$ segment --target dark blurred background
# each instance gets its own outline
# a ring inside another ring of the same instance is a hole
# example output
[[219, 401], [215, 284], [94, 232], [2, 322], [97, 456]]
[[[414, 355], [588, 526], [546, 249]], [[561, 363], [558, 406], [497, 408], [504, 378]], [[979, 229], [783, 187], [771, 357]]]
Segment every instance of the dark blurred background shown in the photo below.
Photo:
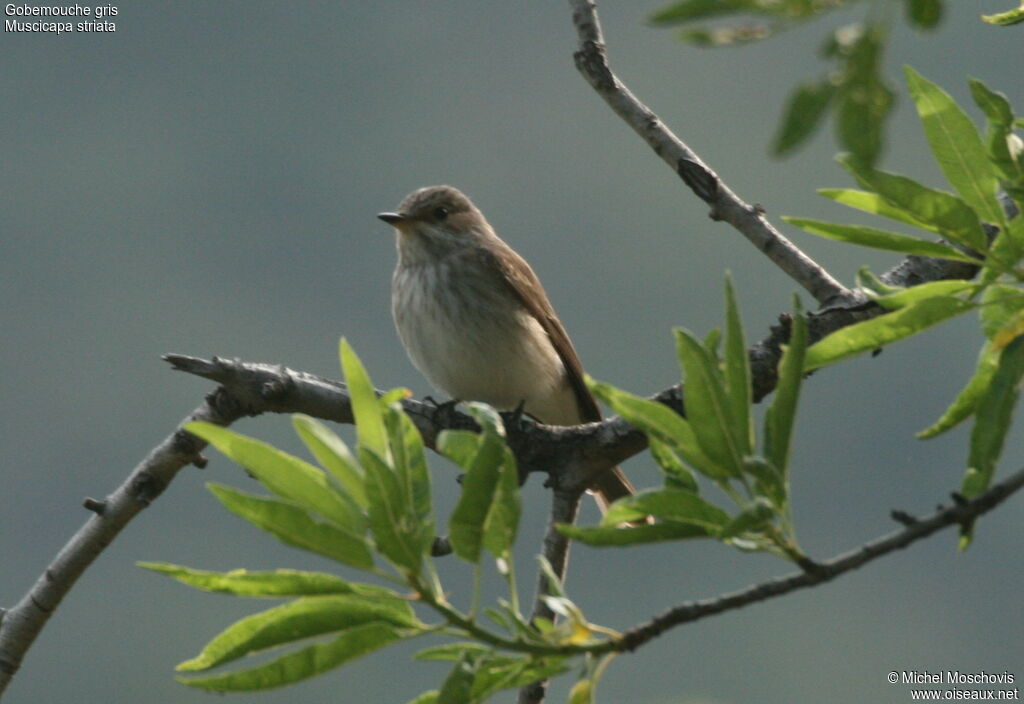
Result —
[[[721, 321], [723, 272], [733, 271], [750, 339], [762, 337], [797, 287], [728, 227], [708, 220], [706, 209], [599, 99], [572, 67], [575, 36], [565, 3], [396, 2], [135, 2], [119, 4], [115, 34], [4, 34], [0, 40], [2, 362], [5, 374], [0, 435], [5, 460], [0, 518], [0, 606], [14, 604], [84, 519], [83, 496], [104, 497], [212, 386], [168, 370], [161, 353], [236, 356], [338, 377], [337, 340], [344, 334], [367, 362], [377, 386], [432, 391], [405, 358], [389, 318], [392, 231], [373, 217], [417, 186], [450, 182], [466, 191], [537, 270], [592, 376], [646, 395], [678, 381], [670, 328], [680, 324], [702, 335]], [[1021, 671], [1021, 500], [982, 520], [972, 549], [957, 555], [951, 530], [822, 587], [673, 630], [636, 654], [620, 657], [601, 682], [600, 701], [645, 704], [853, 704], [909, 701], [908, 687], [885, 682], [889, 670]], [[138, 517], [81, 579], [30, 651], [5, 700], [15, 704], [54, 702], [205, 702], [211, 698], [173, 682], [172, 669], [233, 620], [270, 604], [199, 593], [133, 566], [137, 560], [162, 560], [210, 569], [334, 566], [283, 546], [223, 510], [203, 486], [208, 479], [256, 489], [241, 470], [213, 452], [207, 470], [186, 469], [158, 502]], [[818, 373], [806, 384], [796, 438], [792, 493], [799, 534], [809, 554], [823, 559], [895, 528], [890, 508], [925, 514], [959, 485], [966, 457], [965, 430], [924, 443], [912, 436], [938, 416], [970, 373], [978, 346], [975, 320], [963, 320], [868, 358]], [[661, 2], [609, 3], [601, 11], [613, 65], [623, 79], [746, 200], [762, 204], [776, 223], [782, 214], [867, 222], [814, 194], [816, 187], [852, 185], [832, 160], [836, 147], [828, 128], [794, 159], [773, 162], [766, 151], [789, 89], [826, 69], [814, 53], [829, 27], [860, 18], [862, 6], [742, 50], [697, 51], [643, 21]], [[622, 630], [680, 601], [707, 597], [791, 570], [785, 563], [712, 544], [681, 543], [624, 551], [574, 550], [569, 588], [592, 621]], [[896, 28], [885, 66], [902, 87], [883, 166], [941, 187], [898, 70], [908, 62], [968, 106], [967, 76], [979, 77], [1023, 109], [1020, 29], [983, 26], [977, 14], [1006, 9], [1007, 2], [950, 3], [945, 23], [930, 36]], [[441, 682], [446, 668], [408, 660], [419, 643], [377, 655], [292, 689], [254, 696], [258, 702], [403, 702]], [[847, 284], [862, 263], [880, 273], [897, 259], [786, 231]], [[536, 479], [527, 486], [520, 570], [526, 593], [545, 515], [545, 496]], [[286, 418], [241, 421], [236, 428], [297, 450]], [[434, 458], [439, 516], [447, 516], [457, 491], [452, 469]], [[468, 571], [451, 559], [443, 564], [454, 600], [466, 599]], [[641, 487], [659, 481], [651, 461], [637, 457], [626, 469]], [[1020, 431], [1009, 439], [1003, 468], [1019, 468], [1023, 453]]]

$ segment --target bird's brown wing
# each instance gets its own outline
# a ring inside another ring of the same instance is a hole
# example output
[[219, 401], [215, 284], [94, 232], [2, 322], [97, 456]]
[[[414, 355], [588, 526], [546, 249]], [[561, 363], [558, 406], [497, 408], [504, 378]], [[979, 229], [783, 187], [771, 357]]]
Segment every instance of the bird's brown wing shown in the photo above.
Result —
[[[565, 367], [570, 385], [574, 393], [582, 422], [601, 421], [602, 414], [597, 402], [586, 386], [581, 361], [564, 327], [558, 318], [538, 278], [526, 261], [508, 246], [500, 241], [504, 256], [497, 256], [490, 250], [480, 250], [482, 256], [490, 258], [495, 268], [499, 270], [505, 282], [530, 313], [541, 325], [547, 334]], [[619, 467], [599, 476], [590, 490], [596, 495], [603, 513], [609, 504], [617, 499], [634, 493], [634, 489]]]

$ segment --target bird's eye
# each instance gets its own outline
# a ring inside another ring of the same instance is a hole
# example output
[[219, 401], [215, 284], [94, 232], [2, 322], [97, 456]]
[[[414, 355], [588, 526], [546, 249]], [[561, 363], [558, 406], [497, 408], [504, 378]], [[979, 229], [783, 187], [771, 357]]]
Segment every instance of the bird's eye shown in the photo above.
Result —
[[438, 220], [444, 220], [449, 214], [449, 210], [445, 207], [442, 206], [435, 209], [433, 212], [434, 217]]

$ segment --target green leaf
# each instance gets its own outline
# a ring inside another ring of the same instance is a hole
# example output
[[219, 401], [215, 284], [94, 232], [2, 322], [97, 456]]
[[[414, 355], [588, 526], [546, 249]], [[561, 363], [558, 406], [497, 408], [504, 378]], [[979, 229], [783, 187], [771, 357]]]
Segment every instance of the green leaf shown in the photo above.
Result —
[[883, 295], [875, 295], [869, 292], [869, 297], [883, 307], [889, 310], [895, 310], [928, 298], [939, 296], [946, 297], [974, 291], [979, 285], [969, 280], [950, 279], [928, 282], [924, 283]]
[[649, 515], [668, 520], [695, 525], [705, 529], [709, 533], [713, 533], [729, 522], [729, 516], [725, 511], [710, 503], [693, 492], [677, 489], [658, 489], [645, 491], [617, 500], [609, 509], [599, 525], [613, 527]]
[[410, 540], [417, 545], [419, 554], [428, 551], [434, 539], [435, 527], [429, 474], [421, 435], [411, 419], [404, 413], [400, 404], [396, 402], [386, 409], [384, 416], [397, 480], [402, 494], [403, 513], [409, 517], [408, 521]]
[[347, 630], [333, 640], [308, 646], [255, 668], [204, 677], [178, 678], [183, 684], [211, 691], [250, 691], [265, 690], [290, 684], [315, 676], [398, 641], [406, 637], [402, 631], [387, 623], [372, 622]]
[[982, 297], [981, 316], [982, 329], [987, 339], [992, 340], [1004, 329], [1011, 319], [1024, 309], [1024, 289], [1008, 284], [996, 283], [987, 287]]
[[420, 661], [457, 661], [461, 659], [467, 654], [478, 656], [490, 651], [489, 647], [476, 642], [463, 641], [454, 643], [448, 643], [423, 649], [414, 654], [414, 659]]
[[1012, 129], [1014, 117], [1012, 108], [1005, 95], [989, 88], [981, 81], [970, 77], [969, 82], [973, 100], [991, 122]]
[[942, 244], [866, 226], [838, 224], [806, 218], [783, 216], [784, 220], [812, 234], [831, 239], [873, 248], [920, 256], [962, 261], [976, 264], [980, 263], [977, 259], [970, 257], [951, 247]]
[[467, 470], [471, 467], [474, 459], [480, 447], [481, 434], [467, 430], [444, 430], [439, 434], [437, 442], [438, 451], [460, 467]]
[[908, 17], [911, 24], [923, 29], [933, 29], [938, 25], [942, 17], [943, 5], [942, 0], [908, 0]]
[[702, 449], [692, 426], [688, 421], [664, 404], [634, 395], [602, 382], [594, 381], [589, 375], [586, 379], [590, 391], [633, 426], [643, 431], [650, 437], [657, 438], [679, 453], [690, 465], [707, 476], [714, 478], [723, 478], [729, 476], [729, 468], [720, 468]]
[[395, 473], [380, 456], [370, 449], [360, 445], [359, 456], [366, 473], [366, 490], [369, 503], [368, 515], [370, 528], [379, 551], [396, 566], [419, 573], [425, 548], [418, 524]]
[[652, 24], [664, 26], [684, 23], [700, 19], [706, 19], [724, 15], [746, 12], [758, 12], [767, 13], [769, 5], [756, 3], [749, 0], [682, 0], [652, 14], [649, 19]]
[[792, 318], [790, 338], [778, 365], [778, 380], [774, 397], [766, 412], [764, 423], [764, 447], [767, 461], [785, 477], [787, 473], [792, 432], [795, 420], [807, 349], [807, 323], [799, 304], [799, 299], [794, 297], [795, 312]]
[[785, 473], [777, 468], [770, 462], [760, 457], [750, 457], [745, 459], [744, 466], [744, 473], [754, 478], [756, 495], [765, 498], [773, 505], [782, 509], [788, 505], [788, 488]]
[[666, 443], [654, 436], [648, 435], [648, 442], [650, 451], [658, 465], [671, 481], [675, 482], [677, 488], [686, 489], [695, 492], [699, 490], [694, 474], [687, 468], [678, 454]]
[[909, 337], [937, 324], [976, 308], [975, 304], [953, 297], [938, 296], [926, 299], [897, 310], [841, 329], [827, 336], [808, 349], [805, 364], [805, 371], [809, 371]]
[[708, 537], [708, 531], [694, 524], [671, 522], [625, 528], [604, 526], [594, 527], [585, 527], [568, 524], [558, 524], [557, 528], [563, 535], [583, 543], [596, 547], [619, 546], [675, 540]]
[[386, 461], [388, 460], [388, 448], [382, 409], [378, 401], [375, 389], [364, 367], [356, 354], [343, 337], [340, 343], [340, 354], [341, 364], [350, 395], [353, 412], [355, 418], [358, 441], [360, 445], [373, 451]]
[[988, 23], [1000, 26], [1007, 26], [1019, 23], [1024, 22], [1024, 4], [1020, 7], [1016, 8], [1000, 13], [989, 15], [982, 15], [981, 19]]
[[[967, 470], [960, 493], [967, 498], [972, 498], [981, 494], [989, 487], [1009, 429], [1024, 373], [1024, 335], [1018, 337], [1003, 349], [989, 387], [979, 400], [971, 436]], [[973, 531], [973, 523], [961, 527], [960, 549], [964, 549], [969, 545]]]
[[497, 558], [508, 557], [514, 544], [521, 512], [521, 504], [519, 492], [519, 476], [514, 455], [507, 445], [504, 449], [504, 458], [499, 470], [499, 475], [493, 500], [483, 525], [483, 545]]
[[575, 683], [570, 691], [568, 700], [568, 704], [593, 704], [594, 700], [594, 682], [590, 679], [580, 679]]
[[905, 70], [908, 85], [934, 156], [950, 184], [983, 221], [995, 224], [1004, 223], [1005, 216], [996, 199], [998, 180], [987, 157], [986, 151], [974, 124], [946, 92], [908, 66]]
[[443, 683], [437, 699], [437, 704], [470, 704], [473, 700], [470, 695], [476, 672], [476, 660], [470, 656], [464, 656], [455, 665]]
[[227, 456], [250, 471], [268, 489], [279, 497], [318, 514], [337, 526], [358, 533], [360, 528], [361, 520], [353, 505], [345, 501], [329, 482], [322, 470], [269, 444], [210, 423], [196, 421], [185, 424], [185, 429], [210, 443]]
[[482, 404], [470, 404], [470, 411], [482, 426], [480, 446], [462, 482], [462, 494], [451, 516], [449, 523], [449, 536], [454, 552], [463, 559], [475, 564], [479, 561], [484, 537], [484, 524], [493, 503], [505, 457], [505, 446], [500, 418], [493, 410]]
[[179, 664], [176, 670], [184, 672], [202, 671], [230, 662], [249, 654], [295, 642], [303, 639], [346, 630], [371, 623], [387, 624], [394, 627], [417, 628], [423, 626], [416, 618], [408, 602], [400, 599], [378, 599], [353, 595], [304, 597], [244, 618], [231, 625], [211, 640], [197, 657]]
[[738, 536], [744, 533], [761, 531], [769, 525], [775, 516], [774, 508], [761, 497], [757, 497], [751, 504], [733, 518], [727, 525], [723, 527], [719, 535], [722, 540]]
[[891, 205], [881, 196], [876, 193], [852, 189], [818, 189], [816, 193], [840, 203], [859, 210], [884, 217], [916, 227], [938, 232], [936, 227], [927, 223], [921, 222], [905, 211]]
[[752, 387], [750, 365], [743, 332], [741, 319], [731, 278], [727, 273], [726, 280], [726, 323], [724, 376], [727, 399], [731, 409], [731, 416], [735, 424], [734, 433], [741, 454], [746, 455], [751, 453], [754, 443], [754, 432], [751, 408], [752, 404]]
[[836, 93], [836, 87], [829, 79], [819, 81], [802, 83], [791, 93], [778, 131], [774, 139], [771, 150], [774, 156], [781, 156], [793, 152], [807, 140], [816, 131]]
[[287, 544], [313, 552], [361, 569], [373, 568], [373, 559], [368, 545], [364, 537], [340, 529], [331, 524], [316, 521], [304, 510], [290, 503], [240, 491], [225, 485], [209, 483], [208, 488], [226, 508]]
[[1018, 387], [1024, 377], [1024, 336], [1021, 336], [1004, 348], [988, 389], [979, 400], [974, 428], [972, 432], [968, 465], [971, 472], [965, 480], [961, 493], [969, 499], [984, 492], [990, 484], [1008, 430], [1019, 391]]
[[881, 51], [884, 44], [884, 32], [878, 24], [868, 27], [850, 49], [846, 59], [842, 83], [836, 96], [838, 117], [837, 126], [840, 143], [862, 162], [870, 165], [876, 161], [882, 150], [885, 118], [891, 110], [893, 102], [893, 93], [886, 84], [881, 72]]
[[318, 462], [339, 481], [354, 501], [365, 510], [367, 504], [365, 493], [363, 472], [351, 451], [343, 441], [320, 421], [304, 414], [293, 414], [292, 421], [297, 433]]
[[986, 342], [980, 353], [974, 374], [943, 414], [933, 425], [917, 434], [918, 439], [926, 439], [934, 437], [951, 429], [975, 413], [979, 399], [989, 387], [998, 364], [999, 355], [993, 348], [991, 342]]
[[677, 327], [675, 331], [679, 359], [685, 375], [684, 398], [688, 421], [696, 435], [700, 447], [719, 469], [734, 477], [741, 472], [743, 450], [734, 418], [727, 398], [722, 376], [700, 343], [686, 330]]
[[225, 572], [204, 571], [167, 563], [139, 562], [138, 566], [169, 576], [184, 584], [203, 590], [246, 597], [306, 596], [332, 594], [357, 594], [371, 596], [399, 598], [398, 594], [388, 589], [374, 585], [354, 583], [326, 573], [280, 569], [273, 571], [252, 572], [242, 569]]
[[883, 296], [905, 290], [902, 286], [889, 285], [873, 274], [868, 267], [863, 266], [858, 269], [856, 276], [857, 286], [865, 290], [869, 295], [876, 294]]
[[855, 177], [860, 185], [879, 194], [891, 205], [910, 214], [912, 219], [929, 225], [929, 229], [935, 229], [952, 242], [981, 253], [987, 250], [988, 242], [980, 221], [974, 211], [962, 200], [948, 193], [926, 187], [907, 177], [867, 167], [846, 155], [839, 158], [840, 163]]
[[438, 690], [430, 690], [421, 694], [407, 704], [436, 704], [439, 694]]

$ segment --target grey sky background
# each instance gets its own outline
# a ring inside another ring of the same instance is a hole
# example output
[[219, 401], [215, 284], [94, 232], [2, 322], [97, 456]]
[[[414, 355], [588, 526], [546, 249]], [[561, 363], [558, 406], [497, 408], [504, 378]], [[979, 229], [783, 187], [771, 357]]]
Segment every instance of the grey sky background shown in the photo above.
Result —
[[[534, 264], [592, 376], [647, 395], [678, 380], [670, 328], [680, 324], [702, 335], [721, 321], [723, 271], [733, 271], [750, 340], [762, 337], [797, 287], [728, 227], [708, 220], [705, 208], [605, 106], [573, 68], [574, 33], [565, 3], [437, 1], [355, 3], [137, 0], [120, 4], [114, 34], [0, 36], [0, 213], [4, 396], [0, 411], [0, 445], [6, 458], [0, 516], [0, 605], [13, 605], [85, 518], [81, 499], [109, 492], [212, 386], [168, 370], [161, 353], [236, 356], [338, 377], [337, 339], [344, 334], [362, 356], [379, 387], [408, 386], [419, 396], [432, 391], [405, 358], [389, 318], [389, 287], [394, 258], [392, 232], [373, 217], [422, 184], [452, 183], [470, 194], [504, 238]], [[909, 702], [908, 686], [886, 683], [889, 670], [1009, 671], [1023, 678], [1020, 537], [1024, 506], [1018, 499], [981, 522], [972, 550], [957, 555], [952, 531], [823, 587], [677, 629], [614, 664], [601, 682], [600, 702], [751, 704]], [[7, 692], [9, 702], [192, 703], [213, 699], [173, 682], [172, 669], [235, 619], [271, 605], [200, 593], [133, 566], [137, 560], [170, 561], [208, 569], [334, 568], [329, 563], [283, 546], [223, 510], [203, 486], [208, 480], [257, 489], [241, 470], [213, 452], [207, 470], [188, 469], [96, 562], [53, 617]], [[936, 418], [970, 373], [976, 352], [976, 321], [965, 320], [867, 358], [816, 374], [806, 385], [796, 437], [793, 494], [799, 536], [810, 554], [823, 559], [895, 528], [890, 508], [925, 514], [959, 485], [966, 456], [965, 430], [923, 444], [912, 436]], [[837, 148], [827, 128], [798, 157], [778, 163], [765, 155], [785, 96], [795, 83], [825, 70], [815, 53], [828, 28], [859, 18], [862, 6], [763, 44], [738, 50], [701, 51], [643, 23], [660, 2], [607, 3], [600, 8], [613, 65], [621, 77], [747, 201], [761, 203], [777, 225], [782, 214], [868, 222], [814, 194], [815, 187], [851, 185], [832, 157]], [[712, 596], [791, 570], [777, 559], [742, 555], [720, 545], [680, 543], [625, 551], [574, 550], [569, 591], [593, 621], [622, 630], [680, 601]], [[884, 167], [942, 186], [902, 84], [900, 66], [909, 63], [968, 105], [967, 76], [980, 77], [1023, 111], [1021, 30], [987, 27], [976, 18], [1009, 2], [952, 2], [941, 29], [927, 36], [896, 27], [885, 62], [900, 89]], [[425, 642], [387, 651], [297, 687], [252, 698], [260, 702], [404, 702], [441, 682], [445, 668], [408, 659]], [[896, 258], [840, 246], [785, 228], [797, 243], [848, 284], [861, 264], [882, 272]], [[546, 512], [545, 494], [535, 478], [527, 487], [520, 565], [525, 593]], [[298, 450], [285, 418], [241, 421], [236, 429]], [[457, 494], [452, 468], [433, 458], [439, 517], [447, 516]], [[443, 565], [455, 600], [465, 597], [468, 571], [451, 560]], [[637, 457], [626, 469], [640, 487], [659, 481], [652, 463]], [[1003, 469], [1021, 466], [1020, 431], [1009, 438]]]

